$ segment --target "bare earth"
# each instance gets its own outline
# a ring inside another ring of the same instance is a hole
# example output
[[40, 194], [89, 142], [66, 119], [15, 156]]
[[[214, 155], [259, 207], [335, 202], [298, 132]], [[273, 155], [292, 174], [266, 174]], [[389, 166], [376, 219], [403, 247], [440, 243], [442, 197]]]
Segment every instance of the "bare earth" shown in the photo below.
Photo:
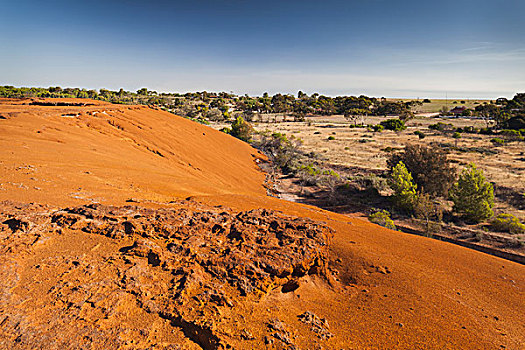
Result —
[[[522, 319], [525, 302], [525, 266], [454, 245], [388, 230], [361, 220], [266, 196], [265, 177], [256, 164], [266, 158], [243, 142], [205, 126], [147, 107], [114, 105], [80, 99], [89, 106], [29, 106], [30, 100], [1, 100], [0, 105], [0, 279], [0, 349], [106, 348], [111, 349], [343, 349], [491, 349], [498, 348], [521, 349], [525, 343], [525, 328]], [[370, 156], [370, 168], [383, 166], [384, 159]], [[336, 131], [336, 141], [344, 136], [343, 131], [325, 129], [323, 138]]]

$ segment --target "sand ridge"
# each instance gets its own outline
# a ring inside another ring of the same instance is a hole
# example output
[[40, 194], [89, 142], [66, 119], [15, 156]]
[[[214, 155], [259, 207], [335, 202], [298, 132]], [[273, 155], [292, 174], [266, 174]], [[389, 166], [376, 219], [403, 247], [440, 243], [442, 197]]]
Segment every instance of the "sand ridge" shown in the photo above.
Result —
[[[182, 198], [197, 194], [246, 193], [265, 194], [262, 184], [264, 177], [253, 160], [265, 158], [245, 143], [207, 127], [169, 113], [142, 106], [124, 106], [92, 101], [92, 105], [83, 107], [59, 106], [30, 106], [31, 101], [12, 103], [3, 99], [0, 103], [0, 143], [2, 154], [0, 166], [0, 199], [7, 199], [45, 203], [80, 203], [85, 201], [121, 203], [129, 199], [141, 199], [167, 201], [173, 198]], [[72, 99], [66, 99], [71, 103], [80, 103]]]

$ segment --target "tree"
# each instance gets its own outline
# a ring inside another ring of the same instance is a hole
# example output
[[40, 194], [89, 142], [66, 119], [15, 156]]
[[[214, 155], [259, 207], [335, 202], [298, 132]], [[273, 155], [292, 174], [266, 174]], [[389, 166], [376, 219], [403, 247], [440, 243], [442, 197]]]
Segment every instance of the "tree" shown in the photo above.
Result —
[[284, 134], [280, 133], [269, 133], [265, 132], [260, 134], [260, 138], [252, 143], [256, 148], [260, 149], [270, 160], [275, 167], [280, 169], [285, 173], [293, 172], [297, 167], [297, 162], [300, 151], [301, 140], [294, 137], [293, 136], [289, 138]]
[[399, 116], [408, 112], [410, 112], [410, 103], [407, 102], [407, 103], [399, 101], [382, 101], [377, 107], [376, 114], [379, 115], [385, 115], [383, 116], [391, 115], [395, 115]]
[[461, 133], [456, 131], [452, 136], [455, 140], [455, 147], [457, 148], [458, 139], [462, 138], [461, 137]]
[[380, 125], [381, 125], [386, 129], [396, 131], [401, 131], [406, 129], [405, 122], [399, 119], [389, 119], [387, 120], [381, 121]]
[[485, 121], [487, 129], [488, 128], [489, 128], [492, 121], [497, 121], [501, 119], [502, 119], [499, 123], [503, 123], [505, 118], [500, 116], [501, 112], [500, 108], [493, 104], [484, 104], [482, 105], [478, 105], [475, 109], [475, 110], [477, 114], [481, 119]]
[[403, 153], [399, 153], [393, 154], [387, 162], [390, 169], [393, 169], [401, 160], [413, 177], [414, 181], [420, 190], [433, 196], [446, 196], [450, 187], [455, 179], [456, 173], [447, 157], [447, 153], [441, 149], [435, 147], [433, 148], [427, 147], [417, 144], [407, 145]]
[[492, 184], [486, 181], [482, 169], [478, 170], [472, 162], [462, 172], [458, 180], [452, 187], [449, 195], [454, 203], [454, 211], [460, 214], [470, 221], [476, 223], [488, 218], [493, 215], [492, 207], [494, 206], [494, 192]]
[[360, 108], [350, 108], [344, 112], [344, 118], [350, 121], [351, 121], [356, 125], [359, 118], [362, 118], [368, 114], [369, 110]]
[[231, 131], [231, 135], [243, 141], [248, 142], [251, 138], [252, 132], [253, 134], [253, 130], [252, 126], [241, 117], [240, 116], [236, 118], [236, 119], [232, 124]]
[[[434, 203], [429, 195], [425, 193], [418, 193], [416, 202], [414, 206], [414, 212], [416, 217], [424, 222], [425, 226], [425, 235], [431, 237], [433, 233], [440, 231], [441, 227], [440, 223], [442, 220], [443, 213], [440, 207]], [[438, 221], [437, 224], [434, 220]]]
[[396, 230], [396, 227], [393, 221], [390, 217], [390, 213], [389, 212], [385, 210], [381, 210], [376, 212], [368, 216], [369, 221], [376, 224], [392, 230]]
[[393, 201], [395, 205], [399, 208], [408, 212], [413, 212], [415, 202], [417, 198], [416, 192], [417, 190], [417, 186], [418, 185], [414, 184], [412, 176], [402, 161], [401, 161], [393, 168], [390, 180], [390, 187], [394, 190]]
[[404, 110], [399, 113], [399, 119], [404, 122], [406, 122], [414, 118], [415, 116], [414, 112], [410, 111], [412, 110], [406, 109], [408, 110]]

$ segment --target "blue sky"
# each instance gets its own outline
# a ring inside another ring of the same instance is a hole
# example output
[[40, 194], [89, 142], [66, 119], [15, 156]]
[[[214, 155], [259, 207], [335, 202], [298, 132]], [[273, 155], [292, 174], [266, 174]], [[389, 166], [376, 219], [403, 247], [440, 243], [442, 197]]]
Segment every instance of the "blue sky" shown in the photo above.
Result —
[[350, 94], [396, 97], [432, 97], [495, 98], [525, 91], [525, 0], [388, 1], [384, 0], [264, 1], [235, 0], [223, 1], [142, 1], [128, 0], [106, 1], [61, 1], [0, 0], [0, 84], [20, 86], [59, 86], [136, 90], [143, 87], [159, 91], [231, 91], [242, 94], [315, 92], [331, 95]]

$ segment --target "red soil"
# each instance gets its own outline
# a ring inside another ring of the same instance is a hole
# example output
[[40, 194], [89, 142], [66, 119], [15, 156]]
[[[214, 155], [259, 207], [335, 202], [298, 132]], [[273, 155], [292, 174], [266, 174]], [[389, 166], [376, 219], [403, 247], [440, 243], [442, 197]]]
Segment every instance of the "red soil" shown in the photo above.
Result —
[[[0, 277], [4, 282], [0, 292], [0, 348], [48, 348], [86, 346], [96, 348], [218, 348], [230, 346], [236, 349], [266, 348], [337, 349], [459, 349], [525, 348], [525, 266], [431, 239], [391, 231], [364, 221], [265, 196], [264, 174], [258, 171], [255, 159], [265, 159], [248, 145], [214, 130], [158, 110], [136, 106], [121, 106], [92, 101], [92, 106], [29, 106], [30, 100], [4, 100], [0, 102], [0, 200], [9, 200], [0, 207]], [[272, 210], [266, 214], [259, 212], [237, 216], [239, 212], [262, 208]], [[104, 206], [78, 207], [93, 202], [117, 206], [115, 210]], [[319, 236], [311, 236], [304, 227], [315, 227]], [[170, 242], [185, 248], [174, 253]], [[289, 216], [313, 219], [310, 224]], [[242, 293], [244, 286], [254, 286], [253, 291]], [[260, 237], [271, 237], [265, 244]], [[262, 270], [264, 277], [252, 273]], [[78, 208], [59, 211], [72, 205]]]

